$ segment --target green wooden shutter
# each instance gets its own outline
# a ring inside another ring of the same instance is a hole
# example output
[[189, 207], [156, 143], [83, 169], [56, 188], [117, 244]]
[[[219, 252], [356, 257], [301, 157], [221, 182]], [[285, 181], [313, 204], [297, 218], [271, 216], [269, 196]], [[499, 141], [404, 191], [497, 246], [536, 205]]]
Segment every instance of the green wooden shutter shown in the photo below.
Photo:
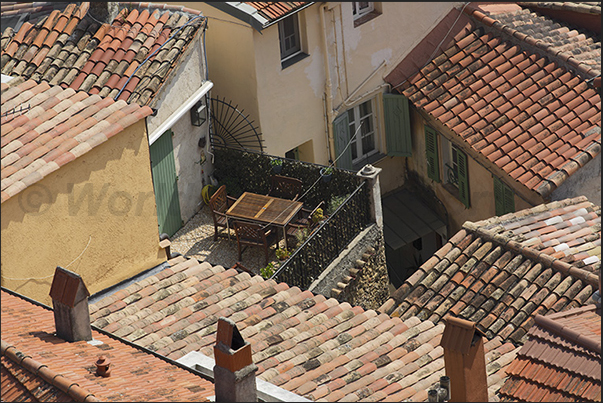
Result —
[[497, 177], [493, 176], [494, 187], [495, 207], [495, 212], [497, 216], [500, 216], [509, 213], [515, 212], [514, 199], [514, 192], [505, 184]]
[[428, 177], [438, 182], [440, 181], [439, 168], [438, 144], [437, 139], [437, 135], [436, 131], [429, 127], [425, 126], [426, 157], [427, 163], [427, 169]]
[[469, 188], [468, 167], [468, 163], [467, 158], [465, 153], [458, 149], [457, 150], [458, 172], [458, 181], [459, 197], [461, 201], [468, 209], [470, 206]]
[[171, 236], [182, 227], [182, 222], [178, 194], [176, 169], [173, 152], [172, 135], [172, 131], [168, 130], [150, 146], [150, 154], [153, 180], [157, 209], [157, 214], [159, 229], [159, 233], [166, 233]]
[[352, 160], [352, 154], [351, 149], [348, 145], [350, 140], [349, 127], [349, 121], [347, 111], [334, 120], [333, 125], [336, 156], [337, 159], [336, 166], [345, 169], [353, 169]]
[[505, 214], [504, 209], [505, 211], [504, 204], [504, 191], [503, 184], [497, 177], [493, 176], [494, 191], [495, 205], [495, 214], [498, 216]]
[[408, 99], [403, 95], [389, 94], [383, 94], [385, 129], [387, 148], [387, 154], [391, 156], [412, 156], [411, 126], [410, 122], [409, 103]]

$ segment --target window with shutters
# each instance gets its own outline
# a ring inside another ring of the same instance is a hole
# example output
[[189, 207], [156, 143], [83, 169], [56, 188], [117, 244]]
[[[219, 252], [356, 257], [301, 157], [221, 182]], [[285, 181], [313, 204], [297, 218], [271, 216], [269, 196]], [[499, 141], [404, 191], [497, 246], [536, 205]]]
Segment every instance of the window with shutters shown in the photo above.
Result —
[[440, 135], [441, 143], [441, 153], [443, 186], [464, 204], [467, 208], [470, 207], [468, 167], [467, 155], [458, 147], [444, 137]]
[[438, 143], [438, 135], [436, 131], [430, 127], [426, 126], [425, 127], [426, 158], [427, 168], [427, 173], [429, 178], [437, 182], [440, 182], [439, 166]]
[[376, 104], [375, 99], [371, 99], [349, 109], [336, 118], [333, 124], [335, 144], [335, 151], [338, 159], [336, 165], [339, 167], [352, 170], [356, 170], [366, 163], [373, 163], [384, 156], [380, 151], [382, 141], [376, 126]]
[[515, 212], [514, 199], [514, 193], [511, 188], [506, 185], [497, 177], [493, 176], [494, 193], [495, 203], [495, 215], [500, 216], [509, 213]]

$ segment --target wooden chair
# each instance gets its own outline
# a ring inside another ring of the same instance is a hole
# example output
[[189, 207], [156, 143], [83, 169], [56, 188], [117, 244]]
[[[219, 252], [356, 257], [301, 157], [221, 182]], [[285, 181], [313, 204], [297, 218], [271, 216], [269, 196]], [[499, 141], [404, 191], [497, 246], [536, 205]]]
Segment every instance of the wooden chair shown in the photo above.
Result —
[[286, 232], [287, 236], [295, 237], [297, 233], [301, 230], [305, 228], [310, 228], [314, 227], [314, 223], [312, 221], [312, 217], [316, 211], [324, 205], [324, 202], [321, 201], [315, 208], [311, 210], [304, 208], [301, 209], [295, 220], [291, 221], [286, 228]]
[[225, 228], [227, 231], [228, 239], [230, 239], [229, 222], [225, 214], [229, 207], [233, 204], [236, 199], [227, 195], [226, 190], [226, 186], [222, 185], [211, 197], [209, 203], [210, 208], [211, 208], [215, 231], [214, 237], [214, 241], [216, 241], [219, 235], [224, 235], [219, 233], [219, 228]]
[[270, 196], [292, 200], [296, 200], [299, 196], [301, 192], [302, 186], [302, 181], [298, 179], [294, 178], [277, 175], [271, 175], [271, 188], [268, 194]]
[[270, 229], [266, 229], [260, 224], [241, 221], [234, 221], [233, 224], [237, 238], [238, 250], [238, 261], [242, 260], [242, 246], [256, 246], [263, 247], [265, 255], [265, 265], [268, 265], [269, 248], [274, 243], [276, 243], [277, 237], [275, 232]]

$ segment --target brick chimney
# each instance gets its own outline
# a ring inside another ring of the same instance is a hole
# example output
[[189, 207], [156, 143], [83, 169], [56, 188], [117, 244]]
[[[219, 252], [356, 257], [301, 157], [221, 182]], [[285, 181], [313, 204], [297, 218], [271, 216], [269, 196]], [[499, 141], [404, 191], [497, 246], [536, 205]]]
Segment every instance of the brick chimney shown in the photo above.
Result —
[[244, 341], [234, 322], [229, 319], [221, 317], [218, 321], [216, 344], [214, 347], [215, 363], [214, 370], [215, 402], [258, 402], [255, 372], [259, 368], [253, 363], [250, 343]]
[[488, 392], [486, 368], [483, 339], [483, 334], [475, 327], [475, 323], [448, 315], [444, 319], [446, 324], [440, 344], [444, 350], [445, 372], [450, 379], [450, 402], [488, 402]]
[[57, 265], [49, 294], [52, 298], [56, 331], [57, 336], [67, 341], [71, 342], [84, 340], [88, 341], [92, 339], [88, 302], [89, 293], [81, 277], [77, 274], [61, 267]]

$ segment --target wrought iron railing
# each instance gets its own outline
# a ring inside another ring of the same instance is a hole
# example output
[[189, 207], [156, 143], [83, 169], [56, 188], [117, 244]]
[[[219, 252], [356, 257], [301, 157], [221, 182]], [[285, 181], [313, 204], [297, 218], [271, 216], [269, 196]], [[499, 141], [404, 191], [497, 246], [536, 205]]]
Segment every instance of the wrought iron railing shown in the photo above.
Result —
[[291, 287], [296, 286], [303, 290], [307, 289], [312, 283], [345, 248], [354, 237], [370, 223], [370, 204], [367, 184], [364, 180], [337, 209], [313, 231], [305, 242], [292, 253], [291, 257], [280, 266], [271, 278], [279, 282], [285, 282]]

